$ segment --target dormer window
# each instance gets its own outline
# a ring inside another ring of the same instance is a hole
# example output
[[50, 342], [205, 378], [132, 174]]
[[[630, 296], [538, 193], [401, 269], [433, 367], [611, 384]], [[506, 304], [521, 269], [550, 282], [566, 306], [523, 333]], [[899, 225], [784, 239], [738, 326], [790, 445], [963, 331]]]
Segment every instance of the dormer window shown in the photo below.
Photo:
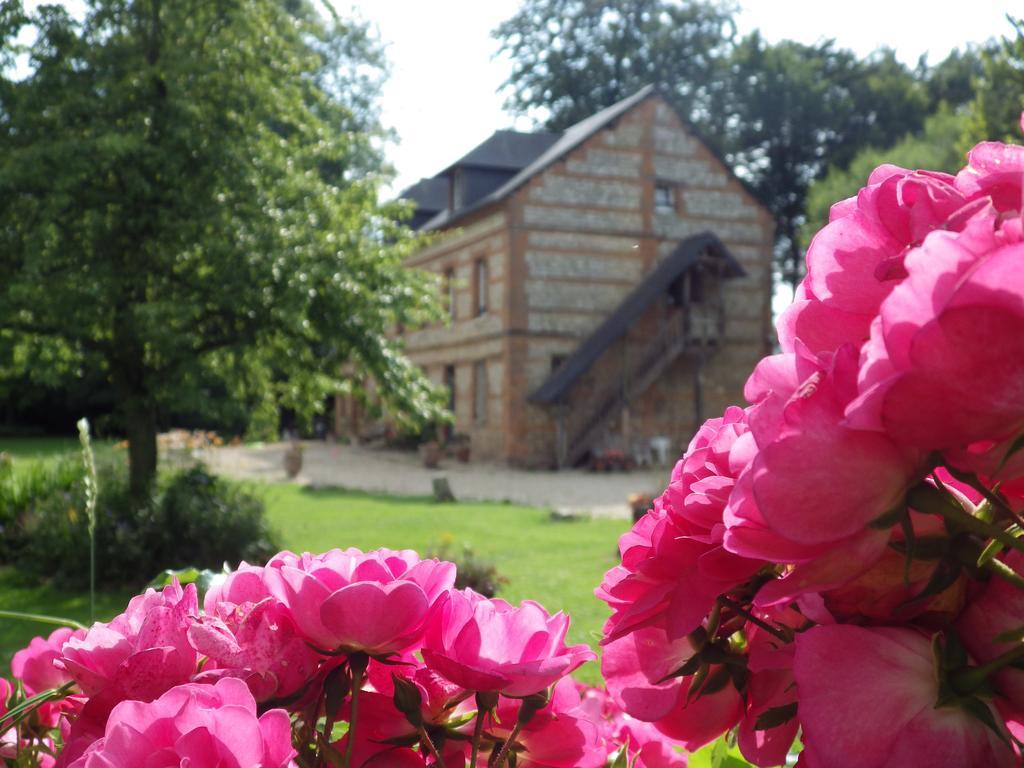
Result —
[[657, 182], [655, 186], [654, 203], [655, 210], [659, 212], [671, 212], [676, 210], [675, 191], [674, 185], [663, 182]]

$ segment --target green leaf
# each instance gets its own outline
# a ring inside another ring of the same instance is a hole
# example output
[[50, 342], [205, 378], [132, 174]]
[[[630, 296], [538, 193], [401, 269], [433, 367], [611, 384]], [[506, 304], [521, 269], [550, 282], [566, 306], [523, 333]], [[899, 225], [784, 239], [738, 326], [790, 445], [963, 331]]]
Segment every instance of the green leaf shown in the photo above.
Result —
[[1011, 630], [1006, 631], [997, 635], [994, 639], [1000, 643], [1015, 643], [1024, 641], [1024, 625]]
[[66, 698], [74, 687], [76, 683], [70, 682], [58, 688], [45, 691], [24, 700], [8, 709], [0, 718], [0, 734], [28, 717], [40, 707], [48, 702]]
[[907, 510], [905, 505], [901, 504], [889, 510], [888, 510], [874, 519], [868, 522], [868, 527], [873, 529], [886, 530], [894, 526], [907, 517]]
[[688, 768], [751, 768], [751, 764], [746, 761], [736, 746], [730, 746], [724, 736], [710, 744], [689, 755], [687, 764]]
[[1020, 451], [1024, 446], [1024, 433], [1023, 433], [1015, 439], [1008, 449], [1002, 460], [999, 463], [997, 471], [1002, 469], [1013, 455]]
[[968, 713], [986, 725], [992, 732], [1009, 746], [1010, 742], [1006, 730], [1000, 726], [993, 714], [988, 704], [975, 696], [965, 698], [958, 702]]
[[777, 727], [791, 720], [797, 713], [797, 702], [769, 709], [764, 712], [756, 719], [755, 726], [755, 730], [766, 730]]

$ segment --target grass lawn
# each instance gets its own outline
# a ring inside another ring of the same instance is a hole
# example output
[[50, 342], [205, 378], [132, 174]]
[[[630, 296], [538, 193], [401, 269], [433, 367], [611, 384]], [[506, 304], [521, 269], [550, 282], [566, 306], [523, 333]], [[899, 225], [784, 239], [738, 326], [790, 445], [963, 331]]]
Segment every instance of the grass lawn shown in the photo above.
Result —
[[[41, 614], [75, 620], [88, 626], [90, 619], [89, 593], [72, 593], [47, 586], [29, 585], [11, 568], [0, 568], [0, 609]], [[48, 635], [57, 626], [48, 624], [0, 618], [0, 676], [9, 675], [11, 655], [27, 645], [35, 635]], [[96, 607], [97, 620], [107, 619], [119, 613], [132, 595], [126, 592], [102, 592], [97, 594]]]
[[[12, 456], [16, 465], [32, 461], [48, 460], [71, 454], [80, 455], [81, 446], [77, 436], [55, 437], [47, 436], [45, 437], [0, 437], [0, 453], [7, 453]], [[93, 439], [92, 443], [94, 451], [98, 456], [109, 454], [115, 450], [113, 440], [101, 440]]]

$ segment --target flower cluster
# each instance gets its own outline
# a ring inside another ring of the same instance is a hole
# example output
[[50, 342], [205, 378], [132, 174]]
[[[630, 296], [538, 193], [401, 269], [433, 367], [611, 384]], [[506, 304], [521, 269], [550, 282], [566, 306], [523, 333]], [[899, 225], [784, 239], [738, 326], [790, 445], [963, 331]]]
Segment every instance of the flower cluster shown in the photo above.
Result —
[[161, 768], [186, 764], [195, 768], [291, 768], [316, 765], [375, 766], [598, 768], [620, 757], [645, 768], [672, 765], [661, 754], [679, 755], [655, 730], [613, 710], [605, 692], [578, 688], [567, 675], [596, 656], [585, 646], [565, 644], [569, 618], [528, 601], [517, 606], [454, 587], [455, 565], [406, 551], [348, 549], [316, 554], [279, 553], [264, 566], [243, 565], [206, 594], [201, 611], [195, 586], [174, 584], [133, 598], [122, 615], [84, 630], [59, 629], [13, 656], [14, 686], [0, 678], [0, 757], [47, 768]]
[[801, 767], [1020, 765], [1024, 720], [1024, 485], [1024, 183], [1024, 147], [984, 142], [969, 152], [967, 167], [954, 175], [881, 166], [856, 197], [837, 203], [807, 252], [807, 275], [778, 325], [779, 352], [760, 361], [745, 385], [746, 408], [733, 407], [701, 426], [652, 509], [620, 541], [621, 565], [609, 571], [597, 593], [613, 610], [606, 625], [602, 665], [611, 697], [623, 710], [692, 749], [733, 728], [744, 756], [758, 766], [781, 765], [801, 732]]

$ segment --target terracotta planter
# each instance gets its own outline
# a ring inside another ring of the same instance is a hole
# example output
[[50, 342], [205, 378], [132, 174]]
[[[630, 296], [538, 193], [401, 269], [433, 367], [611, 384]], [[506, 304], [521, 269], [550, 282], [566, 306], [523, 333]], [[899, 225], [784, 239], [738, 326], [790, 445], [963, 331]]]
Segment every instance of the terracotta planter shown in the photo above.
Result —
[[286, 474], [289, 479], [294, 479], [301, 471], [303, 464], [303, 447], [298, 443], [293, 443], [284, 454], [283, 463]]
[[441, 448], [439, 443], [435, 441], [430, 441], [420, 445], [418, 449], [419, 455], [424, 467], [431, 469], [438, 468], [441, 456]]

